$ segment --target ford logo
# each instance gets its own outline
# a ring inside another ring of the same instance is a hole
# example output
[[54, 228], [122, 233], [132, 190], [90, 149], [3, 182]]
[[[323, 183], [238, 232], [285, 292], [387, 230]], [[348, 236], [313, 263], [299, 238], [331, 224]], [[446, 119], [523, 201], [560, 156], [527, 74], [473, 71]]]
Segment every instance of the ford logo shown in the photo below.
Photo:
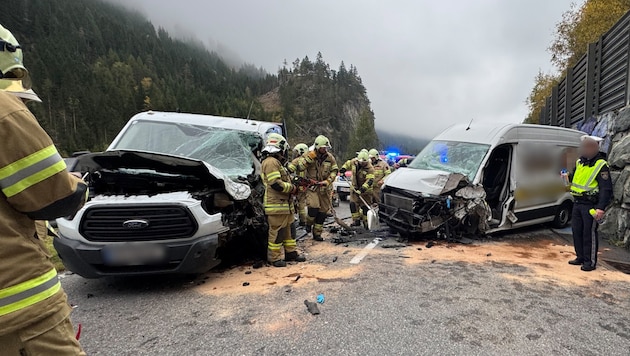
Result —
[[128, 220], [124, 222], [122, 224], [124, 228], [131, 230], [138, 230], [147, 228], [149, 226], [149, 222], [146, 220], [136, 219], [134, 220]]

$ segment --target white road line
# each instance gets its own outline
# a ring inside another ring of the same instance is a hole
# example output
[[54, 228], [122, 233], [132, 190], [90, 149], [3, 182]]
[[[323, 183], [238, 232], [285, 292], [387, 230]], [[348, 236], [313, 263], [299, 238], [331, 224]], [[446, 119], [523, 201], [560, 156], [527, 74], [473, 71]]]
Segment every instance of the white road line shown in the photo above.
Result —
[[380, 238], [375, 238], [372, 242], [365, 246], [363, 250], [353, 258], [350, 262], [350, 264], [356, 264], [360, 263], [362, 259], [368, 255], [369, 251], [376, 247], [381, 240]]

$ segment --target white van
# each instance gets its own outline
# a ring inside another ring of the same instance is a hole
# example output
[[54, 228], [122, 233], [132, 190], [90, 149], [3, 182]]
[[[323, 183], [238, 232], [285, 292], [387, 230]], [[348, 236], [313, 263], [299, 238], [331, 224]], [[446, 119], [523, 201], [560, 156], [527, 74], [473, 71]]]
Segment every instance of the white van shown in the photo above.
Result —
[[406, 168], [398, 169], [387, 178], [383, 188], [379, 216], [387, 225], [405, 235], [424, 233], [435, 230], [440, 237], [456, 238], [468, 235], [485, 234], [536, 224], [551, 222], [557, 227], [564, 227], [569, 223], [573, 200], [560, 173], [564, 169], [572, 171], [578, 156], [578, 149], [582, 132], [563, 128], [537, 125], [479, 122], [474, 122], [469, 125], [456, 125], [449, 128], [433, 139]]

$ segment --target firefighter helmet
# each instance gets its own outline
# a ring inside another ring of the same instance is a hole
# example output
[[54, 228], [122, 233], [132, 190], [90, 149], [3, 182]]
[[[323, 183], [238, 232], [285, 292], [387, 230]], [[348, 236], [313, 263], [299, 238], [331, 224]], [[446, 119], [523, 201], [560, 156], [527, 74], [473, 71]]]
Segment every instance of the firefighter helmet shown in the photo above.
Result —
[[367, 150], [361, 150], [357, 156], [357, 160], [360, 162], [368, 162], [369, 158], [369, 154], [368, 154]]
[[282, 135], [275, 133], [270, 133], [267, 137], [266, 144], [262, 151], [264, 152], [273, 153], [284, 152], [289, 149], [289, 145], [286, 139]]
[[23, 55], [21, 46], [9, 30], [0, 25], [0, 78], [15, 80], [22, 80], [25, 89], [30, 89], [31, 85], [27, 69], [23, 66]]
[[317, 136], [315, 140], [314, 145], [315, 150], [317, 150], [322, 147], [329, 149], [333, 148], [332, 147], [329, 140], [326, 136], [320, 135], [318, 136]]
[[309, 148], [306, 144], [302, 143], [298, 143], [294, 148], [294, 150], [298, 152], [299, 155], [303, 155], [305, 153], [309, 150]]
[[369, 157], [372, 158], [378, 158], [376, 159], [380, 158], [380, 156], [379, 151], [375, 149], [371, 149], [370, 151], [369, 149]]

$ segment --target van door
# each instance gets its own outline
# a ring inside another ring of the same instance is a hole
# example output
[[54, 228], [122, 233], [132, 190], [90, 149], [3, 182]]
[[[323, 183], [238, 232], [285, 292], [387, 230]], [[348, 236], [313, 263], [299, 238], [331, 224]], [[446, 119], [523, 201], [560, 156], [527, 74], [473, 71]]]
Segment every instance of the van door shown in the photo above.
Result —
[[535, 142], [518, 143], [515, 147], [513, 174], [514, 206], [514, 213], [519, 223], [534, 220], [545, 219], [552, 220], [556, 212], [558, 201], [567, 192], [560, 175], [560, 163], [566, 148], [557, 145]]
[[510, 195], [512, 156], [513, 146], [509, 144], [494, 147], [484, 168], [483, 175], [482, 184], [486, 193], [486, 200], [492, 212], [492, 218], [490, 222], [491, 227], [495, 227], [502, 223], [504, 215], [504, 202], [506, 202]]

